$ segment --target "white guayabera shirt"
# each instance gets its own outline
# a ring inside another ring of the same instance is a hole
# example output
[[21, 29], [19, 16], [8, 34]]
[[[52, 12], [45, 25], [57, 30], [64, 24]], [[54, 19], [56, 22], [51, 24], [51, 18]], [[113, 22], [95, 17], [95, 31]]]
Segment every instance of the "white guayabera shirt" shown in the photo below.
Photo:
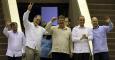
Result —
[[30, 48], [35, 49], [40, 51], [41, 40], [42, 40], [43, 35], [46, 31], [43, 27], [39, 26], [35, 27], [37, 26], [34, 26], [34, 24], [28, 20], [29, 15], [30, 11], [28, 10], [24, 13], [23, 17], [23, 21], [25, 29], [26, 39], [26, 46], [28, 46]]
[[24, 32], [18, 32], [14, 33], [12, 30], [8, 31], [8, 28], [5, 27], [3, 31], [4, 35], [8, 38], [8, 46], [7, 50], [6, 55], [12, 57], [19, 57], [23, 55], [21, 54], [25, 52], [25, 47], [24, 49], [25, 45], [25, 37], [23, 33]]
[[[73, 54], [74, 53], [90, 53], [88, 42], [88, 40], [92, 40], [93, 38], [92, 29], [90, 29], [86, 27], [81, 28], [80, 26], [75, 26], [72, 31], [72, 39], [74, 46]], [[85, 39], [79, 40], [83, 37], [81, 36], [85, 34], [88, 38], [89, 39]]]

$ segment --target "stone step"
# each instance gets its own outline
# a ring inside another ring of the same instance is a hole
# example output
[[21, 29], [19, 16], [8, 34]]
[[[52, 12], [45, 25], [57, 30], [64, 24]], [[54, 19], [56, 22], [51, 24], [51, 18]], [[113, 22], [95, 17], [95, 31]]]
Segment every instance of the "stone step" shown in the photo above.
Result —
[[107, 35], [108, 38], [115, 38], [115, 32], [109, 32]]
[[115, 4], [115, 0], [87, 0], [88, 5], [90, 3], [94, 3], [107, 4]]
[[88, 6], [89, 9], [96, 9], [94, 8], [99, 9], [108, 9], [113, 10], [114, 9], [115, 11], [115, 6], [114, 8], [115, 4], [103, 4], [93, 3], [89, 3]]
[[0, 43], [7, 43], [8, 41], [9, 40], [5, 37], [1, 37], [0, 35]]
[[115, 32], [115, 26], [114, 26], [111, 32]]
[[111, 20], [114, 21], [115, 21], [115, 15], [99, 15], [95, 13], [96, 14], [91, 14], [91, 17], [96, 16], [99, 20], [103, 20], [104, 18], [104, 16], [110, 16]]
[[103, 14], [109, 14], [106, 16], [113, 15], [115, 14], [115, 9], [98, 9], [94, 8], [96, 9], [89, 9], [90, 13], [93, 14], [100, 14], [98, 15]]
[[7, 43], [0, 43], [0, 49], [6, 49], [7, 47]]
[[2, 21], [2, 24], [0, 20], [0, 25], [1, 23], [0, 28], [0, 36], [2, 34], [3, 36], [3, 33], [2, 33], [5, 25], [3, 25], [4, 23]]
[[111, 60], [115, 60], [115, 56], [113, 55], [109, 55], [110, 59]]
[[114, 50], [115, 50], [115, 42], [111, 43], [108, 42], [108, 45], [109, 49]]
[[115, 57], [115, 48], [114, 50], [110, 50], [109, 53], [110, 55], [114, 55]]
[[5, 55], [7, 50], [5, 49], [0, 49], [0, 55]]
[[96, 13], [90, 13], [92, 17], [93, 16], [115, 16], [115, 14], [108, 14]]
[[0, 60], [8, 60], [6, 56], [4, 55], [0, 55]]
[[115, 38], [107, 38], [107, 42], [110, 43], [115, 43]]

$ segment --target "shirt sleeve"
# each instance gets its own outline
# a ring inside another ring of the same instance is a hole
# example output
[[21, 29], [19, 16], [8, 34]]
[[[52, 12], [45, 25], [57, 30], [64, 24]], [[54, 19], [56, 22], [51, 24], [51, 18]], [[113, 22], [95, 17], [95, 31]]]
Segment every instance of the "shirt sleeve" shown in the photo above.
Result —
[[44, 35], [48, 33], [45, 28], [42, 27], [42, 31]]
[[25, 53], [25, 45], [26, 41], [24, 33], [22, 31], [22, 53]]
[[48, 22], [45, 28], [48, 33], [48, 34], [52, 34], [53, 27], [52, 26], [52, 22], [50, 22], [52, 21]]
[[8, 32], [8, 28], [5, 27], [3, 31], [3, 33], [7, 38], [9, 34]]
[[103, 26], [106, 32], [110, 32], [113, 28], [113, 23], [110, 21], [108, 26]]
[[76, 42], [80, 41], [80, 38], [76, 32], [78, 31], [74, 28], [73, 27], [72, 34], [72, 42]]
[[23, 18], [23, 23], [25, 28], [28, 28], [31, 24], [29, 20], [28, 21], [30, 11], [28, 10], [24, 13]]

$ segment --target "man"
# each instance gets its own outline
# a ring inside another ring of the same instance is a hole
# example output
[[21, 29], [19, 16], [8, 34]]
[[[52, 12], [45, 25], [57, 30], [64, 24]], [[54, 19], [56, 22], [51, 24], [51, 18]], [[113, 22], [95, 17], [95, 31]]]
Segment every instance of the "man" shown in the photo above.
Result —
[[39, 24], [41, 20], [41, 16], [40, 15], [36, 15], [33, 20], [33, 22], [31, 22], [28, 20], [29, 14], [31, 11], [32, 7], [32, 3], [31, 2], [28, 6], [28, 8], [26, 12], [24, 13], [23, 18], [23, 23], [25, 28], [26, 40], [26, 60], [40, 60], [40, 55], [39, 57], [40, 49], [41, 41], [42, 37], [45, 32], [46, 31], [43, 27], [39, 26]]
[[107, 32], [109, 32], [112, 28], [112, 23], [109, 17], [105, 19], [105, 22], [109, 24], [107, 25], [99, 26], [97, 17], [93, 17], [92, 19], [93, 29], [93, 45], [94, 49], [93, 47], [94, 53], [94, 60], [109, 60], [109, 56], [107, 42], [107, 35], [106, 37]]
[[52, 20], [48, 23], [46, 27], [48, 32], [50, 32], [51, 35], [52, 33], [52, 51], [51, 49], [52, 55], [52, 60], [69, 60], [69, 54], [71, 53], [70, 46], [70, 40], [71, 42], [70, 37], [71, 33], [71, 29], [66, 26], [65, 25], [65, 20], [64, 16], [60, 15], [62, 16], [59, 16], [58, 20], [59, 18], [58, 23], [60, 25], [54, 26], [51, 25], [54, 20], [55, 22], [56, 18], [52, 18]]
[[65, 20], [65, 25], [68, 27], [70, 27], [70, 21], [68, 17], [66, 17]]
[[89, 59], [90, 55], [90, 51], [88, 43], [88, 41], [93, 39], [92, 30], [84, 26], [85, 20], [84, 16], [80, 16], [79, 19], [79, 25], [74, 27], [72, 31], [72, 41], [74, 46], [73, 53], [73, 60], [89, 60], [90, 58]]
[[3, 32], [4, 34], [8, 39], [8, 46], [6, 54], [8, 56], [8, 60], [21, 60], [22, 59], [22, 55], [24, 52], [24, 48], [25, 44], [24, 46], [25, 42], [25, 37], [23, 33], [24, 32], [21, 32], [17, 31], [17, 29], [18, 27], [16, 22], [12, 22], [11, 24], [11, 28], [12, 29], [8, 30], [8, 25], [4, 28]]

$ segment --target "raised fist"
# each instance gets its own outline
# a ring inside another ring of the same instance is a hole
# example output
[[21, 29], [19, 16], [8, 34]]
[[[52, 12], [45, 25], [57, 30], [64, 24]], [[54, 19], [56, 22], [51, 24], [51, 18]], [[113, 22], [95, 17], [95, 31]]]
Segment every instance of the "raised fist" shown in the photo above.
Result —
[[56, 17], [52, 17], [51, 22], [53, 22], [57, 20], [57, 18]]
[[28, 10], [31, 11], [33, 4], [31, 2], [28, 6]]
[[109, 16], [105, 16], [104, 19], [105, 22], [108, 23], [110, 22], [110, 17]]

